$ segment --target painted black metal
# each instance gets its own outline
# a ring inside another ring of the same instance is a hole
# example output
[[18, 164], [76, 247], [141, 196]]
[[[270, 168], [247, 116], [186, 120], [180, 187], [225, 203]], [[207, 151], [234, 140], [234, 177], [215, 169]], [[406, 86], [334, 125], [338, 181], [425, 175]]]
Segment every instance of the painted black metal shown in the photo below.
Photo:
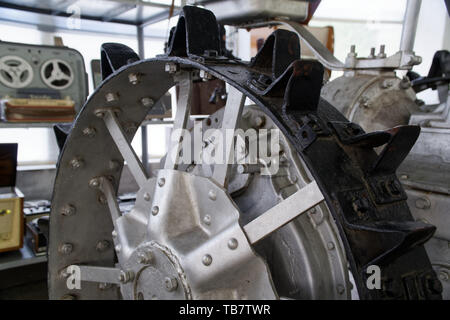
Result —
[[257, 54], [252, 60], [251, 67], [266, 73], [270, 73], [272, 81], [281, 76], [291, 63], [300, 58], [300, 42], [297, 34], [281, 29], [280, 29], [273, 32], [267, 39]]
[[426, 77], [422, 77], [414, 72], [409, 72], [407, 74], [411, 81], [412, 87], [415, 92], [420, 92], [430, 88], [434, 90], [439, 86], [447, 84], [447, 86], [450, 82], [450, 52], [446, 50], [440, 50], [435, 53], [428, 75]]
[[185, 6], [182, 10], [176, 28], [171, 31], [171, 36], [169, 40], [169, 47], [167, 52], [168, 56], [195, 57], [207, 55], [208, 56], [217, 56], [221, 53], [220, 40], [220, 33], [219, 26], [212, 12], [207, 10], [192, 6]]
[[117, 43], [104, 43], [101, 47], [101, 71], [103, 80], [123, 66], [140, 60], [139, 56], [135, 53], [132, 49], [125, 45]]

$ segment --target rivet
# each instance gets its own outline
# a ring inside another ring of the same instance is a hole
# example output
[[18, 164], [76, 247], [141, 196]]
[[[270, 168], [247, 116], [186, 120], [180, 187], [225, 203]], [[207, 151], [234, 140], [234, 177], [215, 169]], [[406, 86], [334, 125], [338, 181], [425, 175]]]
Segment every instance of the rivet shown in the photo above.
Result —
[[108, 93], [106, 93], [105, 98], [106, 101], [109, 102], [113, 102], [118, 100], [119, 98], [118, 99], [118, 94], [110, 92]]
[[117, 244], [115, 247], [115, 251], [118, 253], [120, 253], [122, 248], [120, 244]]
[[207, 214], [207, 215], [204, 216], [203, 221], [206, 225], [210, 225], [211, 223], [211, 216]]
[[333, 250], [335, 247], [334, 243], [330, 241], [330, 242], [327, 243], [327, 246], [328, 250]]
[[73, 245], [70, 243], [66, 243], [62, 244], [59, 248], [59, 251], [60, 253], [68, 255], [69, 254], [73, 251]]
[[111, 233], [113, 238], [116, 238], [117, 237], [117, 233], [114, 229], [112, 232], [113, 233]]
[[401, 175], [401, 179], [405, 180], [409, 178], [409, 176], [405, 174], [403, 175]]
[[212, 259], [211, 255], [207, 254], [205, 255], [204, 255], [202, 259], [202, 263], [206, 266], [207, 266], [211, 265], [212, 261]]
[[63, 216], [71, 216], [75, 214], [76, 213], [76, 209], [73, 205], [67, 204], [61, 208], [61, 211], [60, 211]]
[[143, 197], [145, 201], [150, 201], [151, 199], [151, 195], [147, 192], [146, 192]]
[[78, 158], [75, 158], [70, 161], [70, 165], [73, 169], [77, 169], [83, 166], [84, 162], [83, 160]]
[[143, 252], [140, 252], [137, 257], [137, 259], [138, 263], [143, 264], [150, 264], [154, 259], [154, 257], [152, 253], [153, 252], [147, 251]]
[[98, 188], [100, 184], [100, 182], [98, 178], [92, 178], [89, 182], [89, 186], [93, 188]]
[[175, 278], [165, 277], [165, 282], [166, 290], [169, 292], [171, 292], [177, 289], [178, 285], [177, 279]]
[[158, 180], [158, 184], [160, 187], [164, 186], [165, 182], [165, 178], [161, 178]]
[[159, 210], [159, 207], [158, 206], [154, 206], [152, 209], [152, 215], [154, 215], [154, 216], [158, 214]]
[[106, 240], [102, 240], [98, 242], [96, 246], [96, 250], [102, 252], [106, 250], [110, 247], [110, 245], [109, 241]]
[[92, 127], [88, 127], [84, 128], [82, 132], [83, 132], [84, 135], [91, 138], [95, 136], [96, 132], [96, 129]]
[[209, 199], [214, 200], [212, 201], [216, 200], [216, 194], [214, 190], [210, 190], [208, 193], [208, 195]]
[[154, 100], [148, 97], [145, 97], [141, 99], [141, 102], [144, 107], [152, 107], [154, 104]]
[[234, 238], [230, 238], [232, 239], [229, 239], [228, 244], [229, 249], [233, 250], [237, 248], [238, 247], [238, 243], [237, 239]]

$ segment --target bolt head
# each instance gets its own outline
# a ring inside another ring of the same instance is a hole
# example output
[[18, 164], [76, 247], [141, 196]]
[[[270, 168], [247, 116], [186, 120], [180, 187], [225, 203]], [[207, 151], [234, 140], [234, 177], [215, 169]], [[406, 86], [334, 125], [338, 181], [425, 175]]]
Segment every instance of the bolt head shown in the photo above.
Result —
[[150, 201], [151, 199], [151, 195], [147, 192], [146, 192], [143, 197], [145, 201]]
[[165, 178], [161, 178], [158, 180], [158, 184], [160, 187], [164, 186], [165, 182]]
[[118, 100], [118, 95], [116, 93], [108, 92], [110, 93], [106, 93], [105, 98], [106, 101], [109, 102], [114, 102]]
[[154, 215], [154, 216], [158, 214], [159, 212], [159, 207], [157, 206], [155, 206], [153, 207], [151, 213], [152, 211], [152, 215]]
[[237, 239], [233, 238], [231, 238], [230, 240], [229, 238], [228, 245], [227, 243], [229, 249], [233, 250], [237, 248], [238, 247], [238, 243]]
[[86, 136], [91, 138], [95, 136], [96, 132], [96, 129], [91, 127], [87, 127], [83, 129], [83, 134]]
[[117, 233], [114, 229], [112, 232], [112, 237], [115, 238], [117, 237]]
[[64, 205], [61, 209], [61, 211], [60, 211], [63, 216], [70, 216], [75, 214], [76, 213], [76, 209], [73, 205], [67, 204], [68, 205]]
[[120, 244], [117, 244], [115, 247], [115, 251], [118, 253], [120, 253], [122, 248]]
[[77, 169], [83, 166], [84, 162], [83, 160], [78, 158], [75, 158], [70, 161], [70, 165], [73, 169]]
[[210, 254], [205, 254], [207, 255], [204, 255], [202, 259], [202, 263], [206, 266], [207, 266], [211, 265], [212, 261], [212, 258]]
[[130, 73], [128, 76], [129, 82], [134, 85], [138, 84], [139, 82], [139, 74], [135, 73]]
[[145, 97], [141, 99], [141, 102], [144, 107], [152, 107], [154, 104], [154, 100], [148, 97]]

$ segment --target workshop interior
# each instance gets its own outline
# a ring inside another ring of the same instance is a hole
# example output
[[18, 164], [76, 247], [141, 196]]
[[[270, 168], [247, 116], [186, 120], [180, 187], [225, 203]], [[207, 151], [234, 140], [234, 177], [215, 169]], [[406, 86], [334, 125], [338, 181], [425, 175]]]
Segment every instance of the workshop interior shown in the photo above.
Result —
[[0, 300], [207, 300], [273, 300], [450, 300], [450, 2], [446, 0], [351, 1], [347, 0], [0, 0]]

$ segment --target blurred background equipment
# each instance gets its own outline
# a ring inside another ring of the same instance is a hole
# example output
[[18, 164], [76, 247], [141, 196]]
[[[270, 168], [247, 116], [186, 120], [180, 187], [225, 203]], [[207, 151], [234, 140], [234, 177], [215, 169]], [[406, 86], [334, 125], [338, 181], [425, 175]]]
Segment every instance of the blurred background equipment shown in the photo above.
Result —
[[76, 50], [61, 46], [43, 46], [6, 42], [0, 42], [0, 100], [2, 120], [6, 122], [71, 122], [83, 104], [88, 94], [87, 82], [83, 56]]
[[11, 251], [20, 249], [23, 245], [24, 228], [23, 207], [23, 194], [15, 187], [16, 177], [17, 153], [18, 144], [0, 144], [0, 252]]

